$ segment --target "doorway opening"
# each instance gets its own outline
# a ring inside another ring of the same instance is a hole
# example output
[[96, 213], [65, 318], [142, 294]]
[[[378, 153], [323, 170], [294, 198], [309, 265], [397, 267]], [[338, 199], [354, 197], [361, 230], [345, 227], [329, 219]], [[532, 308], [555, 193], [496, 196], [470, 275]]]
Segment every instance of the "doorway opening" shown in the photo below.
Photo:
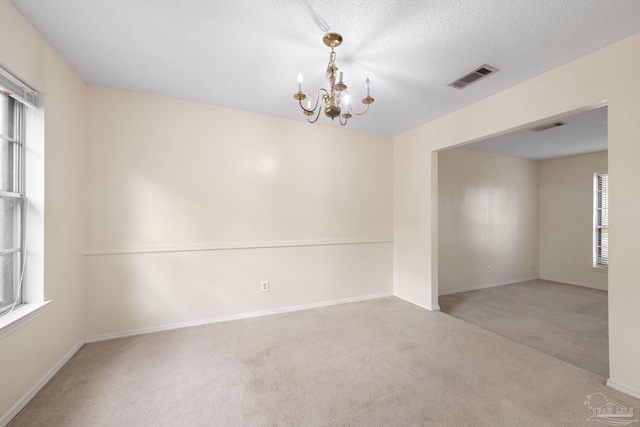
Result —
[[608, 168], [607, 107], [600, 106], [533, 126], [459, 147], [438, 152], [438, 302], [442, 311], [608, 378], [608, 321], [607, 302], [608, 272], [593, 253], [609, 242], [597, 230], [598, 207], [595, 174], [607, 174]]

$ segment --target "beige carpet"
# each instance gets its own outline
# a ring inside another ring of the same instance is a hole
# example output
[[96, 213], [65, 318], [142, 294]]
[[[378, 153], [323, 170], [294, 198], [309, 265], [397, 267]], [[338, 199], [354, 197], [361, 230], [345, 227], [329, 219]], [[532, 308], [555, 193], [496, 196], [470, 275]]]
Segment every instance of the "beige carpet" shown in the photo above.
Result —
[[375, 300], [152, 334], [85, 345], [15, 419], [10, 426], [421, 426], [569, 426], [594, 425], [586, 419], [593, 414], [583, 403], [588, 395], [597, 392], [639, 412], [640, 401], [605, 387], [603, 378], [443, 313], [427, 311], [393, 297]]
[[605, 377], [609, 375], [608, 354], [608, 311], [607, 292], [583, 287], [542, 280], [533, 280], [509, 285], [443, 296], [439, 297], [439, 304], [443, 312], [508, 338]]

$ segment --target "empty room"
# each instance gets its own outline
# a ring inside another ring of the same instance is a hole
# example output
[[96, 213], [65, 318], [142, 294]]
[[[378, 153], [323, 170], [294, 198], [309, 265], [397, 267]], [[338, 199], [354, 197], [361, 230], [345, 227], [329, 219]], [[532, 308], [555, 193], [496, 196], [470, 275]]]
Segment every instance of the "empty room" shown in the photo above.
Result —
[[[144, 2], [59, 0], [0, 0], [0, 199], [2, 203], [0, 321], [0, 426], [153, 426], [586, 425], [637, 422], [640, 403], [639, 279], [636, 266], [640, 245], [640, 167], [640, 88], [632, 84], [640, 66], [640, 6], [636, 1], [570, 0], [513, 4], [500, 1], [370, 2], [270, 1], [222, 2], [201, 0]], [[544, 349], [504, 334], [520, 326], [496, 310], [478, 314], [488, 323], [475, 323], [444, 304], [450, 296], [462, 310], [465, 294], [514, 289], [524, 280], [541, 280], [536, 289], [567, 286], [607, 295], [591, 306], [574, 296], [510, 295], [521, 324], [549, 329], [541, 318], [528, 322], [523, 313], [543, 299], [574, 309], [550, 319], [569, 326]], [[482, 144], [563, 121], [567, 125], [539, 132], [540, 136], [579, 127], [592, 136], [594, 128], [570, 125], [576, 116], [605, 113], [607, 149], [531, 160], [479, 149]], [[553, 213], [561, 201], [571, 208], [584, 203], [584, 188], [575, 189], [568, 178], [588, 173], [590, 212], [566, 219]], [[580, 349], [591, 337], [598, 369], [550, 352], [573, 342]], [[592, 209], [606, 178], [610, 216]], [[578, 239], [561, 233], [585, 221], [590, 228]], [[497, 179], [499, 158], [509, 158], [510, 175]], [[480, 188], [487, 183], [509, 188], [506, 194], [491, 195]], [[589, 316], [603, 313], [598, 331], [591, 336]], [[588, 277], [576, 274], [586, 252]], [[477, 209], [442, 211], [462, 202]], [[523, 200], [514, 215], [512, 199]], [[460, 185], [458, 195], [442, 189]]]

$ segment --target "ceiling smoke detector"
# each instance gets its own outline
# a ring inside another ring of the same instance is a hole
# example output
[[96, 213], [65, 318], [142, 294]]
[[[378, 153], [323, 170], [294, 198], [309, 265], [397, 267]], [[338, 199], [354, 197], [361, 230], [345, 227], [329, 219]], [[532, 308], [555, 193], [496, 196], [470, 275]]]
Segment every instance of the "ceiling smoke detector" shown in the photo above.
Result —
[[560, 122], [556, 122], [543, 125], [528, 129], [531, 131], [536, 132], [537, 132], [546, 130], [566, 125], [566, 123], [564, 122], [558, 121]]
[[459, 89], [463, 89], [471, 84], [476, 82], [500, 70], [496, 68], [485, 64], [472, 72], [448, 84], [450, 86]]

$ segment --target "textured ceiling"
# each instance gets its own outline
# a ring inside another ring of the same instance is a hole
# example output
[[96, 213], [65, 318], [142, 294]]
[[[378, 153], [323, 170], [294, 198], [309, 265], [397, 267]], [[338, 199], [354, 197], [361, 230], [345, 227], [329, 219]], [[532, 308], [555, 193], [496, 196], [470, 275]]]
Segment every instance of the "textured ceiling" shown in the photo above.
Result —
[[608, 150], [608, 125], [607, 106], [581, 113], [551, 122], [563, 121], [566, 125], [538, 132], [525, 129], [467, 145], [464, 148], [533, 160], [542, 160], [603, 151]]
[[[310, 93], [327, 84], [324, 75], [330, 50], [321, 42], [326, 29], [341, 31], [345, 43], [337, 49], [337, 62], [355, 100], [363, 97], [365, 77], [371, 77], [374, 102], [368, 115], [351, 119], [348, 128], [394, 136], [640, 31], [640, 0], [543, 0], [529, 1], [495, 0], [367, 1], [263, 0], [227, 1], [201, 0], [11, 0], [26, 17], [88, 83], [167, 96], [299, 120], [306, 120], [292, 96], [297, 89], [296, 78], [299, 71], [305, 75], [304, 90]], [[461, 91], [446, 85], [483, 64], [495, 66], [501, 71]], [[321, 117], [319, 122], [330, 124], [329, 118]]]

